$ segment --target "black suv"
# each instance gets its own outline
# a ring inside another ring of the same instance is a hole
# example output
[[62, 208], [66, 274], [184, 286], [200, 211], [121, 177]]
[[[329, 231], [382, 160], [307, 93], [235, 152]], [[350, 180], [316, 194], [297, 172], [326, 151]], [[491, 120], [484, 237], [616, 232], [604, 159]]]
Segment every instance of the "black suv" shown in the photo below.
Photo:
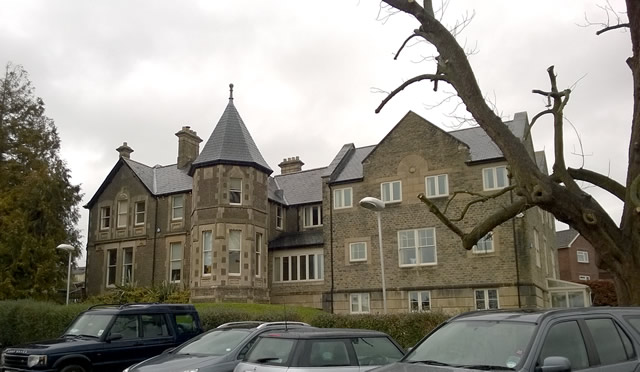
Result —
[[374, 370], [378, 372], [387, 371], [426, 372], [506, 370], [525, 372], [564, 372], [573, 370], [606, 372], [610, 371], [629, 372], [640, 370], [640, 308], [623, 308], [592, 307], [588, 308], [531, 310], [511, 310], [481, 311], [462, 314], [443, 323], [424, 338], [399, 362]]
[[127, 368], [124, 372], [178, 372], [187, 371], [210, 372], [232, 372], [237, 365], [260, 335], [266, 332], [291, 330], [303, 327], [310, 328], [308, 324], [300, 322], [290, 322], [286, 321], [278, 322], [245, 321], [227, 323], [197, 336], [176, 348]]
[[193, 305], [161, 304], [126, 304], [124, 305], [95, 305], [78, 315], [62, 336], [57, 339], [10, 347], [3, 351], [0, 362], [0, 372], [29, 371], [63, 372], [120, 371], [130, 365], [159, 354], [186, 341], [202, 332], [198, 313]]

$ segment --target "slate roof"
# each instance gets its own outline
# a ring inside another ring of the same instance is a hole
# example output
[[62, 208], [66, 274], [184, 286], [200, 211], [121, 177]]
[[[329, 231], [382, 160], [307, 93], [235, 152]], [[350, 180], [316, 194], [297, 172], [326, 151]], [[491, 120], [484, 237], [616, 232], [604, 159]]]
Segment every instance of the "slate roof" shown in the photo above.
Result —
[[372, 145], [366, 147], [356, 148], [340, 173], [331, 180], [337, 183], [347, 181], [362, 179], [363, 177], [363, 172], [362, 161], [375, 149], [376, 145]]
[[315, 169], [282, 175], [274, 176], [275, 185], [280, 189], [284, 191], [284, 197], [288, 205], [292, 205], [310, 203], [319, 203], [323, 201], [322, 188], [322, 175], [327, 168], [318, 168]]
[[273, 249], [294, 247], [315, 246], [324, 244], [323, 230], [307, 230], [309, 231], [304, 231], [288, 233], [283, 234], [269, 242], [269, 249]]
[[572, 242], [576, 239], [579, 234], [576, 230], [572, 229], [557, 231], [556, 234], [556, 248], [560, 249], [561, 248], [568, 248]]
[[233, 98], [230, 98], [227, 106], [210, 137], [199, 155], [192, 164], [190, 174], [197, 168], [217, 164], [233, 164], [253, 166], [269, 174], [273, 172], [262, 156], [233, 103]]

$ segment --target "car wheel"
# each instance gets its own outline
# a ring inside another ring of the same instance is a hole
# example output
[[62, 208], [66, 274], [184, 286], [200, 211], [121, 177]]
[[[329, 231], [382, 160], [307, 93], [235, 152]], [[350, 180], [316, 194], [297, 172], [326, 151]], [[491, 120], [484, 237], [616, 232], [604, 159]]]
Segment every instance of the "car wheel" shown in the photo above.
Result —
[[77, 365], [68, 365], [59, 370], [61, 371], [59, 372], [87, 372], [85, 368], [83, 366]]

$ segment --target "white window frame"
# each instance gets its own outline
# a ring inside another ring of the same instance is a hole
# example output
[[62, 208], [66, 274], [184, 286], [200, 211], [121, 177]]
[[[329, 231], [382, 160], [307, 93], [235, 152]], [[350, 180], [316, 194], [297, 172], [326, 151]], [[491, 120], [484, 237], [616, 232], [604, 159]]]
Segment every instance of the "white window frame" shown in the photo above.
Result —
[[578, 278], [580, 280], [582, 280], [586, 281], [591, 280], [590, 276], [588, 275], [579, 275]]
[[[242, 205], [243, 189], [243, 185], [242, 178], [230, 178], [229, 185], [229, 204], [232, 205]], [[239, 201], [237, 202], [232, 202], [232, 194], [234, 195], [238, 195]], [[236, 184], [234, 186], [234, 181], [240, 182], [239, 183], [239, 189]]]
[[550, 251], [551, 258], [552, 270], [551, 277], [555, 279], [556, 277], [556, 259], [555, 254], [553, 250]]
[[589, 252], [587, 251], [582, 250], [578, 250], [576, 251], [577, 257], [577, 262], [580, 263], [589, 263]]
[[[369, 293], [352, 293], [349, 295], [350, 301], [350, 314], [366, 314], [370, 313], [370, 297]], [[354, 307], [356, 308], [354, 311]]]
[[[425, 177], [425, 193], [428, 198], [444, 197], [449, 195], [448, 174], [442, 174], [438, 175], [429, 176]], [[444, 190], [441, 190], [439, 180], [442, 177], [444, 177]], [[433, 188], [436, 193], [431, 193], [430, 181], [433, 182]]]
[[[182, 261], [184, 253], [183, 250], [183, 246], [181, 242], [169, 242], [169, 254], [170, 258], [169, 273], [169, 283], [180, 283], [182, 278]], [[176, 262], [179, 266], [179, 279], [175, 280], [173, 278], [173, 273], [174, 269], [173, 267]], [[178, 258], [174, 256], [174, 246], [178, 246], [180, 254]]]
[[541, 268], [540, 246], [539, 243], [539, 235], [538, 230], [534, 228], [533, 231], [534, 247], [535, 251], [536, 267]]
[[[242, 243], [243, 237], [242, 230], [230, 229], [228, 234], [227, 251], [227, 266], [227, 274], [230, 276], [240, 276], [242, 271]], [[238, 272], [232, 272], [231, 269], [232, 252], [236, 252], [238, 259]], [[232, 246], [233, 238], [232, 235], [236, 235], [238, 242], [238, 247]]]
[[117, 217], [117, 223], [116, 225], [119, 229], [128, 227], [127, 226], [128, 212], [128, 200], [119, 200], [117, 203], [118, 212]]
[[[134, 252], [132, 247], [127, 247], [122, 249], [122, 271], [121, 275], [122, 275], [121, 281], [122, 285], [128, 284], [132, 284], [134, 281]], [[130, 278], [126, 278], [127, 270], [129, 268], [131, 273]], [[130, 253], [130, 260], [131, 261], [127, 262], [127, 257]]]
[[[483, 189], [484, 191], [497, 190], [502, 189], [509, 186], [508, 173], [506, 166], [495, 166], [497, 167], [482, 168]], [[504, 186], [498, 186], [498, 169], [504, 169], [504, 177], [502, 181], [504, 182]], [[489, 185], [489, 176], [494, 186]]]
[[[350, 262], [362, 262], [367, 261], [367, 243], [363, 241], [359, 242], [355, 242], [349, 243], [349, 258]], [[362, 248], [363, 257], [354, 257], [354, 250], [356, 246], [360, 246], [361, 244]]]
[[[397, 234], [398, 244], [398, 250], [399, 266], [402, 267], [427, 266], [437, 265], [437, 241], [435, 228], [431, 227], [426, 228], [403, 230], [399, 230]], [[433, 245], [426, 245], [422, 247], [420, 245], [420, 234], [419, 232], [424, 230], [432, 232]], [[428, 248], [433, 246], [434, 254], [434, 262], [423, 262], [422, 256], [420, 248]], [[414, 256], [416, 262], [403, 263], [402, 260], [403, 256], [401, 251], [405, 250], [409, 250], [414, 249], [415, 251]], [[413, 240], [415, 244], [413, 247], [407, 246], [406, 247], [402, 246], [403, 243], [402, 234], [413, 232]]]
[[[182, 195], [173, 195], [171, 199], [171, 204], [172, 208], [171, 213], [171, 217], [172, 221], [174, 221], [183, 220], [184, 216], [184, 195], [180, 194]], [[177, 202], [179, 199], [180, 203]], [[177, 215], [180, 214], [179, 216]]]
[[[398, 203], [402, 201], [402, 182], [399, 180], [396, 181], [384, 182], [380, 184], [380, 190], [381, 200], [386, 203]], [[399, 188], [397, 198], [394, 195], [394, 185], [399, 184]], [[385, 188], [388, 188], [388, 198], [385, 192]]]
[[[478, 310], [500, 309], [499, 294], [498, 289], [474, 289], [474, 305], [477, 311]], [[491, 299], [489, 295], [490, 292], [495, 293], [495, 302], [497, 307], [493, 308], [490, 305]], [[482, 299], [484, 302], [484, 308], [480, 308], [478, 305], [478, 301], [477, 294], [482, 292]]]
[[351, 208], [353, 205], [353, 191], [351, 187], [334, 189], [334, 209], [342, 209]]
[[255, 243], [255, 266], [256, 264], [255, 272], [255, 276], [260, 278], [261, 274], [261, 267], [262, 267], [261, 263], [262, 257], [263, 235], [261, 232], [256, 232]]
[[[478, 254], [483, 254], [496, 252], [495, 251], [494, 233], [491, 231], [479, 240], [476, 245], [473, 246], [472, 252]], [[489, 249], [486, 245], [490, 245]]]
[[[303, 225], [305, 228], [318, 227], [323, 225], [322, 220], [322, 205], [311, 205], [303, 207]], [[314, 221], [314, 216], [317, 211], [318, 224], [314, 224], [313, 219]]]
[[[116, 283], [117, 269], [117, 258], [118, 254], [117, 249], [107, 249], [107, 259], [106, 264], [107, 268], [105, 277], [106, 279], [106, 287], [110, 288], [115, 287]], [[112, 265], [111, 262], [111, 255], [114, 255], [115, 261]], [[113, 279], [110, 274], [110, 273], [110, 269], [113, 269]], [[111, 280], [113, 282], [110, 284]]]
[[100, 230], [107, 230], [110, 228], [111, 224], [110, 225], [111, 219], [111, 207], [109, 206], [105, 206], [100, 208]]
[[[138, 201], [134, 203], [134, 224], [135, 226], [139, 226], [144, 225], [144, 224], [146, 220], [146, 201]], [[140, 210], [139, 206], [142, 206], [142, 211]], [[141, 217], [141, 221], [139, 221], [139, 217]]]
[[283, 212], [283, 207], [280, 205], [276, 205], [276, 229], [278, 230], [282, 230], [283, 228], [284, 216]]
[[[310, 252], [303, 252], [284, 255], [285, 254], [273, 256], [273, 283], [280, 283], [316, 282], [324, 280], [324, 253], [317, 251]], [[304, 264], [304, 275], [305, 279], [301, 279], [301, 269]], [[313, 255], [313, 264], [309, 261]], [[313, 278], [310, 278], [311, 271], [313, 271]], [[285, 269], [285, 258], [288, 263]], [[293, 267], [294, 260], [296, 268], [294, 271]], [[285, 278], [285, 270], [286, 272], [286, 281]]]
[[[407, 293], [408, 301], [408, 306], [409, 312], [422, 312], [431, 310], [431, 302], [430, 291], [410, 291]], [[428, 305], [427, 309], [423, 307], [423, 301], [425, 297], [427, 298]], [[417, 302], [417, 309], [414, 309], [412, 305], [414, 298]]]
[[548, 255], [547, 244], [547, 240], [545, 235], [543, 235], [542, 238], [542, 248], [544, 260], [545, 272], [548, 277], [549, 274], [549, 270]]
[[[213, 231], [209, 230], [204, 230], [206, 231], [202, 231], [202, 276], [204, 277], [212, 275], [213, 269]], [[207, 264], [207, 257], [209, 257], [210, 265], [210, 270], [207, 274], [206, 270]]]

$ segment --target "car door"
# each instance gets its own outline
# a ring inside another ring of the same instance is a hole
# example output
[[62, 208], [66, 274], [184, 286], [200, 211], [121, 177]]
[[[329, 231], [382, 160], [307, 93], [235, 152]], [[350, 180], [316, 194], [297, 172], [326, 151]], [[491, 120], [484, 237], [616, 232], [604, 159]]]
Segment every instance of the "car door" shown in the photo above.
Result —
[[[138, 315], [117, 315], [106, 336], [106, 342], [103, 349], [96, 354], [94, 365], [98, 371], [119, 371], [135, 363], [140, 360], [138, 356], [140, 346], [142, 345], [140, 325]], [[110, 338], [114, 338], [114, 336], [118, 338], [109, 341]]]
[[615, 319], [607, 317], [598, 317], [596, 318], [589, 318], [582, 320], [588, 332], [587, 342], [592, 344], [597, 356], [596, 364], [600, 365], [598, 371], [605, 372], [631, 372], [636, 370], [640, 364], [638, 361], [638, 356], [631, 339]]
[[170, 332], [165, 314], [142, 314], [140, 316], [142, 335], [142, 345], [139, 349], [139, 353], [136, 357], [140, 359], [140, 361], [155, 356], [172, 347], [176, 346], [174, 343], [174, 337]]
[[546, 332], [542, 337], [542, 343], [538, 350], [536, 361], [536, 366], [543, 366], [546, 358], [553, 357], [563, 357], [568, 359], [571, 364], [571, 370], [593, 371], [597, 371], [596, 362], [593, 355], [589, 354], [587, 344], [583, 335], [583, 330], [577, 320], [562, 320], [551, 323]]

